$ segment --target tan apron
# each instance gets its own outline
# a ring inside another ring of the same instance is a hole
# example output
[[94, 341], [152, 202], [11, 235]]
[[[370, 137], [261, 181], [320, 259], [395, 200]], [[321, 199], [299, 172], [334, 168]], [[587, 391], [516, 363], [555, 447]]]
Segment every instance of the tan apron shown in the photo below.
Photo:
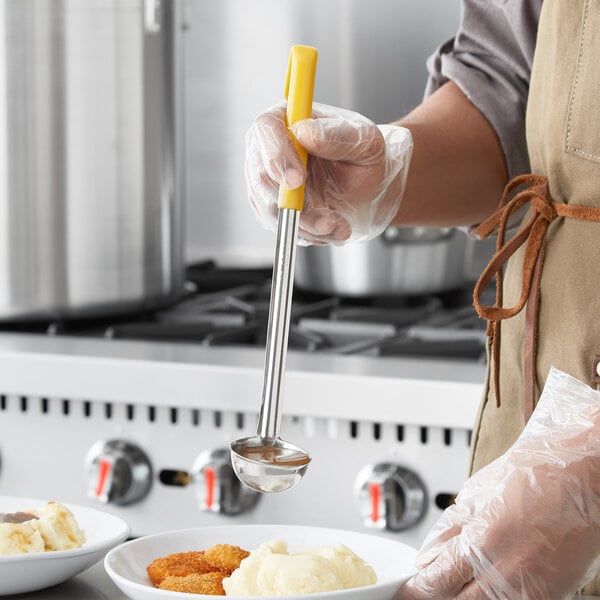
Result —
[[[489, 320], [490, 354], [487, 389], [479, 413], [472, 444], [471, 472], [476, 471], [506, 451], [523, 429], [552, 365], [593, 386], [598, 386], [596, 366], [600, 352], [600, 126], [600, 0], [544, 0], [539, 26], [527, 112], [527, 136], [532, 172], [539, 175], [520, 178], [510, 184], [498, 212], [480, 227], [482, 236], [498, 231], [498, 251], [476, 286], [475, 302], [481, 315]], [[521, 205], [529, 208], [518, 232], [505, 241], [506, 223]], [[479, 306], [480, 294], [496, 274], [497, 295], [495, 306]], [[599, 580], [584, 589], [586, 593], [600, 594], [600, 584]]]

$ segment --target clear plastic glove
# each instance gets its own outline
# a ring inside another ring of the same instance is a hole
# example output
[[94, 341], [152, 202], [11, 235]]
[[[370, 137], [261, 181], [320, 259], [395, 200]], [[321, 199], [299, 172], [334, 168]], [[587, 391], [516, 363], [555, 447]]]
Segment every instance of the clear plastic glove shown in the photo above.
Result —
[[397, 600], [447, 599], [470, 600], [498, 599], [561, 600], [570, 598], [577, 589], [592, 579], [600, 564], [600, 393], [556, 369], [552, 368], [537, 408], [521, 436], [505, 454], [469, 478], [458, 496], [455, 505], [446, 510], [425, 541], [417, 560], [419, 571], [398, 593]]
[[379, 235], [391, 222], [397, 211], [404, 192], [412, 150], [412, 137], [408, 129], [391, 125], [376, 125], [360, 114], [320, 104], [313, 104], [313, 118], [300, 121], [290, 127], [298, 142], [309, 152], [307, 173], [295, 149], [285, 123], [286, 105], [281, 104], [258, 116], [246, 137], [246, 161], [245, 170], [251, 204], [262, 224], [269, 230], [276, 231], [278, 208], [277, 204], [279, 185], [294, 190], [305, 181], [305, 202], [299, 224], [299, 243], [306, 245], [331, 243], [338, 244], [359, 240], [364, 241]]

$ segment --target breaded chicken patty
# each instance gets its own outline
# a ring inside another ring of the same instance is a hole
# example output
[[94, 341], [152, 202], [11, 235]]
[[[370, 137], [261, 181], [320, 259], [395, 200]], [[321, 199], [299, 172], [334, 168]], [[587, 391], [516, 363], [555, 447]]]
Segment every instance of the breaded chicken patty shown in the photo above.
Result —
[[171, 577], [184, 577], [193, 574], [204, 574], [216, 570], [204, 558], [204, 552], [200, 551], [190, 551], [188, 552], [176, 553], [157, 558], [153, 562], [148, 565], [147, 570], [148, 575], [153, 585], [157, 586], [165, 579]]
[[205, 551], [205, 560], [217, 570], [231, 574], [235, 569], [239, 568], [241, 561], [245, 558], [249, 556], [249, 552], [237, 546], [226, 544], [217, 544]]
[[188, 593], [225, 596], [225, 592], [222, 585], [222, 580], [229, 574], [220, 572], [211, 572], [209, 573], [194, 573], [184, 576], [170, 576], [165, 578], [158, 587], [164, 590], [174, 591]]

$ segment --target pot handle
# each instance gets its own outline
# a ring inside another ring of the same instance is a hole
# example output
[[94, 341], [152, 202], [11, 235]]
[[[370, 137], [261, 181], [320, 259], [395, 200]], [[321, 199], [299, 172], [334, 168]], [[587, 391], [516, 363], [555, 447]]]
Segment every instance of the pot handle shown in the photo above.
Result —
[[143, 12], [145, 29], [147, 33], [156, 33], [160, 31], [161, 27], [161, 0], [143, 0]]
[[[145, 32], [149, 34], [160, 33], [162, 26], [162, 13], [164, 0], [142, 0], [142, 5], [143, 23]], [[192, 21], [192, 11], [191, 0], [179, 0], [177, 2], [180, 27], [183, 31], [190, 29]], [[172, 1], [175, 5], [176, 0]]]
[[424, 244], [437, 243], [449, 240], [455, 235], [456, 231], [454, 228], [440, 228], [418, 227], [388, 227], [383, 233], [381, 237], [383, 243], [387, 245], [416, 244]]

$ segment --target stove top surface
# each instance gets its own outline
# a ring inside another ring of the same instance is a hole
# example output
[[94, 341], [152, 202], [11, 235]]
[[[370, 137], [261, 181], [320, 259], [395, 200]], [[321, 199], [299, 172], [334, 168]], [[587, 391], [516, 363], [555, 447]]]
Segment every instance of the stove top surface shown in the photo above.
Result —
[[[296, 288], [294, 292], [289, 340], [289, 350], [322, 354], [414, 357], [483, 362], [485, 358], [485, 322], [476, 314], [472, 304], [472, 288], [468, 287], [440, 294], [414, 297], [355, 297], [327, 296]], [[185, 289], [179, 300], [173, 305], [157, 310], [82, 319], [63, 319], [7, 322], [0, 324], [0, 332], [29, 333], [58, 336], [148, 341], [155, 342], [188, 343], [208, 347], [264, 348], [269, 310], [271, 268], [221, 268], [211, 261], [191, 265], [187, 268]]]

